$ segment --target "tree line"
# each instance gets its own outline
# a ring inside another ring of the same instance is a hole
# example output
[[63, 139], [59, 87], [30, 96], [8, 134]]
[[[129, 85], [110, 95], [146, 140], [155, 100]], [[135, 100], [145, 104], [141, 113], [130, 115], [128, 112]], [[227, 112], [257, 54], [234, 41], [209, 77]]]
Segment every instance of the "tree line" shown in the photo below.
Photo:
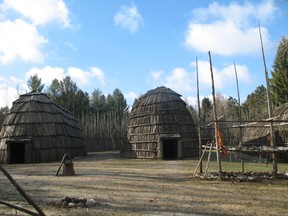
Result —
[[[94, 89], [90, 95], [80, 89], [70, 76], [67, 76], [61, 80], [55, 79], [52, 82], [45, 90], [40, 78], [35, 74], [29, 78], [27, 85], [30, 91], [43, 92], [47, 94], [53, 101], [70, 111], [80, 122], [83, 128], [84, 137], [89, 144], [90, 150], [108, 150], [119, 149], [125, 140], [126, 132], [126, 126], [129, 113], [129, 108], [126, 100], [120, 89], [115, 89], [112, 94], [104, 95], [100, 89]], [[239, 120], [241, 111], [241, 120], [259, 120], [267, 110], [267, 104], [266, 89], [263, 85], [259, 85], [252, 93], [248, 95], [245, 101], [240, 106], [238, 100], [232, 97], [225, 98], [220, 92], [216, 96], [217, 116], [223, 116], [224, 120]], [[273, 65], [271, 73], [270, 84], [271, 93], [273, 105], [276, 107], [288, 102], [288, 38], [283, 37], [279, 44], [276, 56]], [[213, 105], [211, 99], [204, 97], [201, 102], [201, 111], [200, 115], [202, 124], [206, 124], [213, 120], [212, 111]], [[195, 121], [198, 122], [198, 110], [188, 104], [188, 107]], [[8, 107], [2, 107], [0, 110], [0, 123], [2, 123], [5, 114], [9, 111]], [[93, 145], [96, 141], [97, 145]]]

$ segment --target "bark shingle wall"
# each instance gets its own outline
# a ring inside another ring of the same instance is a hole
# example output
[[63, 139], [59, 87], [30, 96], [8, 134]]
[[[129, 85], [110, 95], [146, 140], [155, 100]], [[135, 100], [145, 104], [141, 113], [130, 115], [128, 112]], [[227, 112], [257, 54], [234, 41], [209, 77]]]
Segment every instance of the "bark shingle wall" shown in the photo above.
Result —
[[20, 145], [24, 144], [31, 147], [25, 147], [26, 151], [32, 151], [30, 152], [25, 152], [25, 156], [30, 158], [29, 159], [25, 158], [30, 162], [46, 162], [61, 159], [65, 152], [74, 157], [84, 155], [86, 154], [82, 132], [78, 121], [73, 116], [73, 115], [50, 100], [45, 94], [32, 92], [24, 95], [21, 95], [19, 99], [14, 102], [10, 112], [6, 114], [0, 133], [0, 163], [7, 163], [9, 153], [7, 153], [8, 149], [7, 147], [9, 142], [14, 142]]
[[168, 88], [164, 87], [160, 87], [149, 91], [138, 100], [132, 109], [130, 117], [128, 121], [128, 144], [127, 142], [125, 148], [122, 152], [122, 155], [128, 157], [155, 158], [161, 157], [161, 139], [166, 138], [164, 139], [173, 138], [177, 134], [179, 135], [177, 144], [182, 146], [182, 153], [181, 158], [195, 156], [198, 154], [198, 136], [194, 122], [190, 113], [186, 107], [186, 103], [180, 98], [180, 95]]

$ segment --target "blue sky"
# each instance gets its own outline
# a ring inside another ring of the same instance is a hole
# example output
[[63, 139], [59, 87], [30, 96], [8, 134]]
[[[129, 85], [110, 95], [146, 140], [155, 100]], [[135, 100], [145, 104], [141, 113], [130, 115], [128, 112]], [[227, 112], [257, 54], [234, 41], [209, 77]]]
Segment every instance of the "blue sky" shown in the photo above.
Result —
[[237, 98], [236, 82], [233, 64], [235, 61], [239, 82], [241, 101], [245, 101], [246, 97], [260, 85], [265, 83], [264, 72], [258, 28], [258, 21], [260, 22], [268, 69], [270, 72], [277, 50], [278, 44], [282, 37], [288, 35], [288, 1], [278, 0], [248, 1], [168, 0], [136, 0], [132, 1], [122, 0], [115, 1], [109, 0], [5, 0], [0, 2], [0, 107], [11, 104], [20, 94], [27, 91], [27, 81], [31, 75], [38, 74], [47, 88], [55, 78], [60, 80], [69, 75], [79, 88], [89, 93], [98, 88], [105, 94], [112, 93], [114, 89], [119, 88], [130, 105], [137, 97], [156, 87], [164, 85], [181, 94], [183, 99], [195, 106], [197, 96], [195, 59], [198, 58], [199, 71], [200, 93], [201, 98], [211, 96], [211, 78], [209, 66], [208, 51], [211, 50], [216, 91], [226, 96]]

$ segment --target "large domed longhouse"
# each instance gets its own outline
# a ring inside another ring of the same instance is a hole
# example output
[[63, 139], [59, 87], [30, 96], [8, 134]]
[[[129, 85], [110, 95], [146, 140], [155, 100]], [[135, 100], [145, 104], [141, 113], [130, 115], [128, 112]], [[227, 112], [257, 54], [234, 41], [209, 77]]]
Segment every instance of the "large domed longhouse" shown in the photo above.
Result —
[[163, 86], [149, 91], [139, 98], [132, 108], [130, 116], [128, 120], [127, 133], [128, 141], [121, 153], [122, 156], [132, 158], [148, 158], [171, 159], [178, 159], [196, 156], [198, 155], [198, 137], [196, 127], [191, 115], [186, 106], [186, 103], [181, 99], [181, 95]]
[[28, 163], [49, 162], [61, 159], [65, 153], [72, 158], [74, 157], [86, 155], [86, 150], [79, 122], [76, 119], [72, 114], [55, 103], [44, 93], [31, 92], [20, 96], [18, 100], [14, 101], [11, 110], [7, 113], [1, 128], [0, 135], [0, 163]]

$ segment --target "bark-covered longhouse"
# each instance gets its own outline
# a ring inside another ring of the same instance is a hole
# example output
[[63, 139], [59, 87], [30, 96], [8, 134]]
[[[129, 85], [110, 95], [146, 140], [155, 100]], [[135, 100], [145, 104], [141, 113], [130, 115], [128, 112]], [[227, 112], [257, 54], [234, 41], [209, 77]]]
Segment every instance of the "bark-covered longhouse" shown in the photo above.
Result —
[[79, 122], [74, 118], [72, 114], [55, 103], [44, 93], [31, 92], [20, 96], [18, 100], [14, 101], [11, 109], [7, 114], [2, 125], [0, 133], [0, 163], [27, 163], [48, 162], [58, 160], [60, 160], [66, 152], [70, 157], [74, 157], [86, 155], [86, 150], [82, 133]]
[[198, 155], [198, 136], [195, 124], [185, 102], [181, 99], [181, 95], [165, 87], [159, 87], [149, 91], [138, 99], [132, 108], [130, 117], [129, 117], [127, 125], [128, 140], [124, 148], [121, 152], [121, 156], [132, 158], [149, 158], [172, 159], [177, 159], [190, 157]]

